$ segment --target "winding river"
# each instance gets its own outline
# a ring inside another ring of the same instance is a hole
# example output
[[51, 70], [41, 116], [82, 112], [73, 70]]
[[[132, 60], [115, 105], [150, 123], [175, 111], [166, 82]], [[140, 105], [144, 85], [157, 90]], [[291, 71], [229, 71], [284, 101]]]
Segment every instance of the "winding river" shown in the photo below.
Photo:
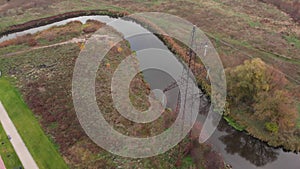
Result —
[[[236, 131], [223, 120], [222, 120], [213, 135], [207, 142], [212, 145], [214, 150], [221, 154], [224, 160], [235, 169], [300, 169], [300, 154], [296, 154], [291, 152], [286, 152], [279, 148], [274, 148], [250, 136], [243, 132]], [[139, 50], [150, 48], [156, 48], [166, 50], [168, 49], [161, 40], [140, 25], [131, 21], [123, 20], [116, 22], [111, 22], [116, 19], [105, 16], [82, 16], [72, 18], [46, 25], [7, 35], [0, 38], [0, 42], [30, 33], [31, 34], [47, 29], [53, 26], [57, 26], [66, 24], [72, 21], [80, 21], [84, 24], [88, 19], [100, 21], [108, 24], [123, 34], [125, 38], [130, 44], [132, 50], [137, 52], [137, 57], [139, 54]], [[151, 89], [164, 89], [174, 81], [174, 79], [164, 72], [149, 69], [143, 72], [145, 79], [150, 85]], [[163, 63], [170, 65], [169, 68], [178, 73], [182, 72], [183, 66], [171, 52], [169, 52], [168, 56], [156, 62]], [[167, 99], [168, 101], [167, 106], [173, 109], [177, 101], [178, 93], [178, 88], [176, 88], [166, 94]], [[147, 64], [150, 60], [139, 60], [142, 66]], [[133, 31], [136, 32], [142, 33], [142, 35], [136, 36], [130, 36]], [[198, 116], [200, 121], [206, 116], [200, 112]], [[204, 97], [202, 101], [203, 106], [209, 102]], [[182, 65], [179, 69], [173, 65]]]

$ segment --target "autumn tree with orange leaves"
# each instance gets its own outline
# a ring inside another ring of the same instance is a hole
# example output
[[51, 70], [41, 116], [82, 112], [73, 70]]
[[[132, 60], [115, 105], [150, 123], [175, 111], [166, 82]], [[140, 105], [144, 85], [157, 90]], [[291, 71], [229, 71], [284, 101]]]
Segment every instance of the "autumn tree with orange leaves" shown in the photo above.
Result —
[[284, 75], [279, 72], [275, 68], [267, 66], [261, 59], [257, 58], [256, 59], [248, 60], [244, 62], [244, 64], [231, 69], [227, 70], [228, 92], [230, 104], [236, 107], [243, 107], [247, 112], [251, 112], [253, 117], [261, 121], [265, 121], [265, 127], [268, 131], [273, 132], [285, 131], [290, 131], [295, 128], [297, 115], [297, 112], [295, 104], [291, 95], [285, 88], [287, 81]]

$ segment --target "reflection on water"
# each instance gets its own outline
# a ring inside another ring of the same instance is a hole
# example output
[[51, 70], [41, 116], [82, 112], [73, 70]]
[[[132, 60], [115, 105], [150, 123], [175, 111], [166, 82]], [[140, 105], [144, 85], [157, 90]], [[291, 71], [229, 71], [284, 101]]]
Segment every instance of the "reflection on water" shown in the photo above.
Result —
[[260, 167], [265, 165], [268, 163], [275, 161], [278, 157], [279, 153], [272, 148], [268, 146], [264, 143], [256, 139], [255, 139], [248, 135], [240, 132], [235, 131], [234, 129], [230, 127], [225, 127], [223, 124], [223, 127], [219, 127], [219, 129], [224, 130], [229, 134], [225, 135], [224, 135], [219, 138], [226, 146], [225, 149], [227, 153], [232, 154], [237, 154], [244, 158], [256, 166]]
[[[146, 81], [150, 84], [151, 90], [157, 89], [164, 90], [170, 84], [175, 82], [175, 79], [174, 79], [169, 75], [165, 72], [155, 69], [150, 69], [143, 71], [143, 73], [145, 80]], [[172, 108], [170, 109], [175, 110], [177, 103], [179, 95], [179, 88], [177, 87], [173, 89], [173, 90], [166, 93], [167, 103], [167, 108]]]
[[[256, 168], [265, 169], [300, 169], [300, 155], [295, 153], [285, 152], [281, 149], [277, 149], [270, 147], [266, 144], [250, 136], [243, 132], [239, 132], [230, 127], [223, 119], [219, 124], [218, 128], [208, 142], [212, 145], [215, 150], [220, 153], [227, 163], [229, 163], [235, 169], [258, 169]], [[154, 35], [139, 25], [131, 21], [119, 20], [111, 23], [109, 25], [120, 31], [129, 42], [133, 51], [137, 51], [151, 47], [158, 49], [167, 50], [167, 47]], [[56, 26], [65, 24], [71, 21], [78, 20], [84, 23], [88, 19], [92, 19], [108, 23], [117, 20], [106, 16], [83, 16], [64, 20], [62, 21], [47, 25], [8, 35], [0, 38], [0, 42], [30, 33], [35, 33], [39, 31], [44, 30], [52, 26]], [[159, 84], [159, 86], [151, 86], [154, 88], [162, 89], [175, 80], [160, 72], [152, 69], [144, 72], [145, 77], [151, 82], [156, 82], [152, 84]], [[206, 98], [202, 97], [200, 101], [201, 109], [199, 112], [198, 120], [201, 124], [205, 119], [207, 110], [202, 107], [208, 107]], [[167, 93], [168, 101], [172, 106], [176, 103], [178, 96], [178, 88], [174, 88], [171, 92]], [[170, 62], [171, 61], [177, 64], [179, 63], [173, 58], [168, 57], [166, 61], [172, 71], [177, 71], [182, 72], [181, 68], [174, 69], [175, 65]], [[134, 36], [138, 33], [143, 34], [143, 36]], [[149, 61], [139, 60], [143, 63], [147, 63]], [[161, 58], [157, 63], [163, 63]], [[136, 55], [139, 55], [138, 51]]]
[[229, 126], [225, 120], [221, 120], [217, 130], [210, 139], [209, 142], [215, 150], [221, 153], [225, 161], [235, 168], [252, 169], [281, 169], [285, 168], [292, 169], [300, 169], [300, 155], [290, 152], [285, 152], [281, 149], [277, 149], [269, 146], [265, 143], [259, 140], [252, 137], [244, 132], [240, 132]]

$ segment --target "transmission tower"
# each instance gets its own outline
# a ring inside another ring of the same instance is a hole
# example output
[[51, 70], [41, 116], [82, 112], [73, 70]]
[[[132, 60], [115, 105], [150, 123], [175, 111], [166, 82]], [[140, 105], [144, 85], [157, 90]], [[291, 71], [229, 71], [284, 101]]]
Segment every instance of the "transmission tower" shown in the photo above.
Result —
[[[191, 74], [193, 70], [197, 72], [195, 64], [196, 62], [196, 53], [192, 49], [197, 50], [196, 35], [196, 26], [193, 26], [191, 33], [190, 39], [189, 41], [190, 45], [187, 52], [188, 56], [188, 61], [187, 65], [183, 64], [183, 70], [181, 75], [178, 80], [172, 83], [163, 90], [164, 93], [171, 90], [181, 86], [180, 88], [185, 89], [184, 97], [183, 110], [182, 118], [183, 122], [183, 126], [184, 126], [185, 116], [187, 112], [186, 111], [187, 106], [193, 106], [194, 101], [198, 101], [200, 102], [200, 100], [195, 100], [195, 98], [200, 98], [205, 94], [201, 93], [194, 94], [193, 88], [192, 86], [192, 90], [188, 90], [189, 88], [189, 84], [194, 83], [196, 83], [192, 77], [191, 79]], [[181, 94], [179, 90], [178, 94], [177, 103], [175, 110], [175, 112], [179, 112], [179, 111], [181, 104]], [[192, 105], [188, 105], [186, 104], [187, 100], [188, 99], [192, 99]], [[204, 52], [204, 56], [206, 56], [207, 51], [206, 53], [207, 44], [204, 44], [204, 48], [205, 48]], [[192, 98], [187, 98], [188, 94], [188, 92], [192, 92], [189, 94], [192, 94]], [[199, 110], [200, 108], [200, 104], [199, 105]]]

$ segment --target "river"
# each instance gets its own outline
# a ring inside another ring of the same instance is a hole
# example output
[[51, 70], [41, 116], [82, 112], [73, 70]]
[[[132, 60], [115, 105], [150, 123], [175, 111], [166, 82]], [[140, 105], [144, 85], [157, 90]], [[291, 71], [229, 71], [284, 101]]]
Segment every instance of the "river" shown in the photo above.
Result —
[[[258, 140], [250, 136], [244, 132], [237, 131], [230, 126], [222, 119], [217, 129], [212, 136], [207, 142], [212, 145], [213, 149], [219, 153], [220, 153], [224, 160], [235, 169], [300, 169], [300, 154], [284, 151], [280, 148], [274, 148], [269, 146], [265, 143]], [[47, 29], [53, 26], [57, 26], [66, 24], [72, 21], [80, 21], [84, 24], [88, 19], [104, 22], [111, 26], [123, 34], [126, 40], [129, 41], [131, 48], [139, 57], [139, 51], [149, 48], [154, 48], [168, 51], [168, 49], [161, 40], [140, 25], [134, 22], [126, 20], [119, 20], [116, 22], [111, 22], [116, 20], [115, 18], [111, 18], [107, 16], [82, 16], [78, 17], [72, 18], [46, 25], [7, 35], [0, 38], [0, 42], [30, 33], [31, 34]], [[164, 89], [169, 85], [174, 82], [174, 78], [170, 77], [167, 73], [153, 69], [153, 70], [151, 69], [143, 71], [145, 79], [150, 85], [151, 89]], [[140, 59], [141, 66], [147, 67], [147, 64], [152, 61], [158, 64], [164, 64], [169, 65], [169, 69], [180, 74], [183, 70], [183, 66], [171, 52], [167, 52], [167, 56], [159, 60], [151, 59]], [[176, 106], [179, 89], [175, 88], [166, 94], [167, 100], [167, 106], [174, 110]], [[199, 114], [198, 120], [201, 121], [205, 118], [205, 111], [201, 110]], [[202, 103], [201, 102], [203, 108], [208, 102], [206, 98], [203, 98]], [[135, 33], [141, 33], [137, 36], [131, 36]]]

